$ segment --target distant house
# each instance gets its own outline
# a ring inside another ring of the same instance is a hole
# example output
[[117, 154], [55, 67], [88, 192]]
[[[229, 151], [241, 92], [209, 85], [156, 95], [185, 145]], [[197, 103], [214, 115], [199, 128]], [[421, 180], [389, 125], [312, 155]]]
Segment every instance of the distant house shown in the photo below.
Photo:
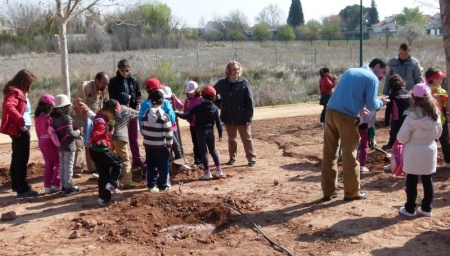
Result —
[[426, 19], [426, 27], [427, 35], [436, 36], [437, 36], [441, 35], [442, 31], [442, 25], [440, 13], [437, 13], [432, 16], [430, 15], [424, 15], [424, 16]]
[[389, 32], [390, 33], [395, 33], [396, 31], [396, 22], [395, 18], [391, 16], [392, 17], [387, 17], [383, 20], [378, 23], [373, 24], [371, 27], [371, 31], [369, 31], [369, 38], [374, 39], [376, 39], [384, 37], [385, 33]]
[[2, 19], [0, 19], [0, 34], [6, 34], [15, 35], [15, 31], [13, 27], [6, 21]]
[[[254, 26], [250, 27], [246, 27], [244, 30], [244, 33], [246, 36], [248, 40], [253, 40], [253, 32]], [[272, 39], [275, 38], [277, 38], [278, 32], [278, 28], [281, 26], [269, 26], [269, 31], [272, 32]]]
[[213, 21], [209, 21], [205, 26], [204, 31], [205, 34], [207, 34], [215, 32], [219, 32], [218, 27], [221, 25], [218, 23]]

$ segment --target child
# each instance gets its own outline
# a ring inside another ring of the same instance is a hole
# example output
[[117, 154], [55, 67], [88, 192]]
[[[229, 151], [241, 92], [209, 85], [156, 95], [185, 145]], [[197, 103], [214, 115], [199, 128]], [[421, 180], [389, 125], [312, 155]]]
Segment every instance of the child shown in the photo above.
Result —
[[320, 120], [320, 124], [323, 125], [325, 124], [325, 117], [327, 106], [328, 101], [330, 98], [333, 92], [333, 88], [336, 86], [337, 82], [337, 78], [335, 75], [331, 75], [330, 72], [329, 68], [325, 67], [326, 68], [321, 68], [319, 72], [321, 79], [320, 77], [319, 83], [321, 96], [320, 101], [320, 105], [323, 105], [323, 109], [321, 113]]
[[60, 169], [59, 156], [58, 151], [56, 146], [50, 138], [48, 132], [48, 127], [52, 124], [52, 120], [50, 115], [55, 105], [55, 100], [53, 96], [49, 94], [45, 94], [41, 96], [41, 97], [35, 112], [34, 116], [37, 138], [38, 136], [38, 145], [43, 156], [45, 164], [43, 177], [44, 183], [44, 193], [49, 194], [60, 191]]
[[73, 195], [80, 193], [81, 191], [77, 186], [73, 186], [72, 182], [73, 174], [73, 168], [76, 148], [75, 139], [80, 136], [80, 130], [76, 129], [72, 126], [72, 119], [70, 115], [72, 109], [72, 105], [67, 95], [63, 94], [60, 94], [55, 97], [55, 107], [53, 110], [51, 115], [52, 119], [52, 126], [56, 132], [61, 145], [57, 148], [58, 152], [60, 165], [60, 176], [62, 187], [62, 189], [67, 197]]
[[164, 101], [163, 94], [160, 90], [154, 90], [150, 92], [149, 99], [151, 102], [152, 106], [145, 114], [142, 120], [142, 132], [144, 139], [143, 143], [144, 145], [146, 154], [147, 170], [146, 176], [147, 186], [150, 192], [157, 192], [171, 189], [168, 181], [169, 175], [169, 157], [171, 149], [173, 132], [172, 131], [172, 124], [169, 117], [161, 107]]
[[90, 144], [89, 153], [94, 163], [99, 175], [98, 182], [99, 196], [97, 205], [102, 206], [110, 202], [111, 198], [111, 192], [120, 194], [121, 192], [118, 188], [119, 184], [119, 180], [122, 170], [122, 159], [109, 149], [112, 135], [114, 132], [114, 128], [115, 118], [121, 118], [121, 105], [116, 100], [110, 99], [103, 102], [103, 107], [96, 115], [94, 118], [93, 127], [90, 137]]
[[[201, 91], [198, 88], [198, 84], [194, 81], [189, 81], [186, 86], [185, 92], [187, 97], [184, 103], [183, 112], [186, 113], [194, 107], [202, 103]], [[194, 155], [194, 166], [198, 166], [201, 169], [203, 169], [202, 160], [197, 141], [196, 134], [195, 120], [195, 116], [188, 119], [190, 126], [191, 139], [192, 139]]]
[[369, 129], [373, 126], [375, 125], [376, 113], [376, 111], [370, 111], [366, 109], [365, 108], [362, 112], [366, 113], [364, 114], [366, 115], [361, 114], [361, 119], [359, 127], [360, 141], [360, 146], [359, 146], [357, 158], [360, 163], [360, 172], [367, 172], [370, 170], [365, 166], [367, 159], [367, 154], [369, 146]]
[[450, 114], [449, 109], [449, 101], [447, 91], [441, 87], [442, 82], [442, 78], [446, 78], [448, 76], [442, 73], [439, 69], [431, 67], [425, 72], [425, 76], [433, 96], [437, 101], [438, 107], [441, 114], [440, 118], [443, 126], [443, 130], [441, 135], [439, 139], [441, 146], [445, 162], [445, 168], [450, 168], [450, 148], [448, 130], [448, 115]]
[[401, 77], [400, 75], [396, 74], [390, 78], [389, 82], [389, 86], [391, 90], [389, 96], [390, 103], [389, 101], [386, 106], [385, 117], [385, 126], [388, 126], [390, 124], [389, 140], [387, 144], [382, 146], [382, 149], [385, 150], [391, 149], [394, 144], [397, 137], [398, 132], [403, 123], [406, 116], [404, 115], [405, 111], [409, 108], [410, 100], [410, 92], [405, 89], [406, 83]]
[[115, 119], [114, 133], [113, 133], [111, 141], [111, 150], [121, 158], [123, 162], [123, 188], [125, 189], [136, 188], [136, 185], [132, 183], [132, 176], [130, 159], [130, 155], [128, 151], [128, 124], [131, 119], [137, 119], [139, 115], [139, 111], [129, 108], [130, 97], [128, 93], [123, 92], [118, 95], [118, 101], [121, 105], [121, 111], [120, 113], [121, 117]]
[[[222, 129], [221, 120], [219, 114], [218, 107], [213, 103], [216, 96], [216, 90], [211, 86], [206, 86], [202, 91], [203, 102], [193, 108], [188, 112], [184, 114], [176, 113], [177, 116], [184, 119], [188, 119], [195, 116], [195, 122], [196, 136], [201, 158], [204, 168], [204, 173], [200, 179], [207, 180], [211, 179], [214, 177], [212, 176], [219, 177], [223, 176], [223, 171], [221, 170], [219, 157], [215, 148], [215, 141], [213, 128], [216, 123], [219, 135], [219, 141], [222, 141]], [[209, 168], [208, 155], [208, 149], [212, 157], [216, 167], [214, 174], [211, 174]]]
[[418, 177], [421, 176], [424, 194], [421, 205], [416, 211], [422, 215], [430, 217], [432, 209], [431, 204], [434, 198], [433, 185], [431, 174], [436, 172], [437, 158], [437, 146], [435, 140], [441, 135], [442, 129], [440, 115], [436, 102], [432, 97], [430, 88], [424, 83], [415, 85], [411, 93], [412, 100], [410, 110], [404, 122], [397, 135], [397, 139], [400, 143], [404, 143], [403, 170], [406, 174], [406, 192], [407, 200], [404, 206], [399, 209], [399, 213], [412, 218], [415, 214]]

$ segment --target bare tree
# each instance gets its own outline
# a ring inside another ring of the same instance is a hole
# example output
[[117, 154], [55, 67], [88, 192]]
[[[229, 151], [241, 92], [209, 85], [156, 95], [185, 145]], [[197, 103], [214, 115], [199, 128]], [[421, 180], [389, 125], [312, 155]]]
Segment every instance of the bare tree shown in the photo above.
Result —
[[[440, 9], [442, 26], [443, 34], [444, 46], [446, 62], [446, 66], [447, 74], [450, 72], [450, 2], [447, 0], [439, 0], [440, 4]], [[449, 89], [449, 85], [447, 82], [447, 90]]]
[[408, 42], [411, 47], [411, 45], [414, 40], [424, 36], [425, 34], [425, 29], [423, 26], [416, 23], [408, 22], [403, 26], [399, 27], [397, 34], [398, 37], [402, 37], [406, 39]]
[[25, 36], [24, 35], [29, 36], [30, 32], [34, 30], [32, 25], [42, 18], [44, 13], [42, 8], [39, 3], [38, 5], [32, 4], [27, 4], [27, 5], [16, 3], [9, 3], [3, 7], [2, 15], [4, 19], [6, 19], [15, 31], [17, 35]]
[[263, 9], [258, 15], [255, 19], [257, 24], [266, 24], [270, 26], [276, 26], [280, 25], [282, 20], [284, 20], [284, 14], [281, 8], [276, 4], [269, 4], [269, 5], [263, 8]]

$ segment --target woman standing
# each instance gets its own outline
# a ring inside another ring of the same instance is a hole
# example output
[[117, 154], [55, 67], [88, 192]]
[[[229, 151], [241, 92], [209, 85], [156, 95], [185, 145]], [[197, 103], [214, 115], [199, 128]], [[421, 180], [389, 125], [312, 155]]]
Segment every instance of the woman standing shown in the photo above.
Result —
[[23, 69], [16, 74], [13, 79], [7, 82], [3, 90], [4, 97], [4, 101], [2, 105], [2, 116], [0, 132], [9, 135], [12, 139], [12, 156], [10, 168], [11, 181], [12, 185], [12, 190], [16, 192], [18, 196], [24, 197], [37, 196], [38, 192], [32, 190], [26, 179], [27, 171], [27, 167], [29, 159], [30, 147], [30, 134], [29, 130], [30, 126], [26, 124], [24, 117], [25, 110], [27, 106], [27, 99], [26, 94], [30, 91], [31, 85], [37, 78], [29, 70]]

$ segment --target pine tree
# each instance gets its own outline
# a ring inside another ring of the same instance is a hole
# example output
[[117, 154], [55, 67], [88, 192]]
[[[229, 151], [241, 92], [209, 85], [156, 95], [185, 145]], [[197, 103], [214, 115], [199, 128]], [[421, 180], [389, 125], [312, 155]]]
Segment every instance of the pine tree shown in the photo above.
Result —
[[371, 7], [369, 9], [367, 16], [367, 21], [368, 19], [367, 26], [369, 27], [374, 24], [378, 23], [379, 21], [379, 15], [375, 2], [375, 0], [372, 0], [371, 3]]
[[296, 27], [300, 25], [304, 25], [304, 17], [301, 2], [300, 4], [300, 0], [292, 0], [287, 21], [287, 24], [293, 27]]

